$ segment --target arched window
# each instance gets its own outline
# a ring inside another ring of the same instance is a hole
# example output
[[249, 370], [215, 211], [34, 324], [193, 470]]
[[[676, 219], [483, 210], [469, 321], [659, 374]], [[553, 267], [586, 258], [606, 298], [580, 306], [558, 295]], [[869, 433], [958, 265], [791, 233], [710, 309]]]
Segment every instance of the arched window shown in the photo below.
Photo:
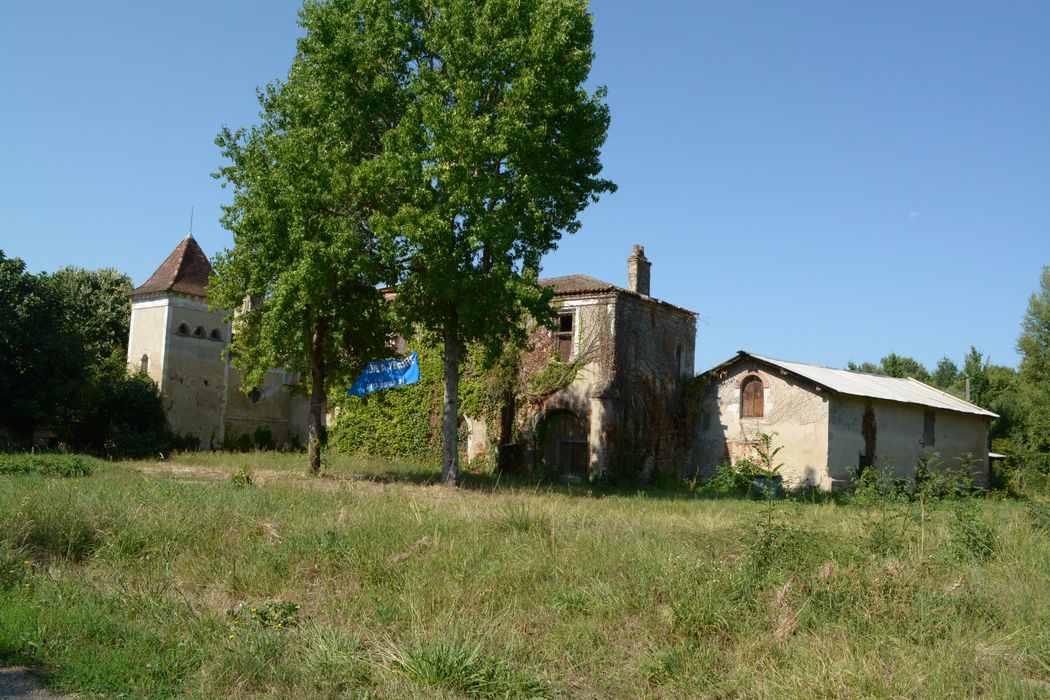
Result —
[[249, 401], [253, 404], [257, 404], [261, 401], [262, 395], [258, 388], [253, 388], [247, 395]]
[[181, 323], [178, 327], [177, 334], [182, 335], [189, 335], [189, 326], [185, 323]]
[[222, 337], [220, 331], [217, 329], [212, 329], [209, 336], [213, 340], [217, 340], [221, 341]]
[[741, 418], [760, 418], [764, 416], [764, 389], [762, 379], [756, 376], [749, 376], [741, 383]]
[[205, 328], [202, 326], [198, 326], [194, 332], [194, 336], [203, 338], [206, 334]]
[[142, 373], [148, 373], [149, 365], [149, 361], [148, 354], [144, 353], [141, 357], [140, 362], [140, 369]]

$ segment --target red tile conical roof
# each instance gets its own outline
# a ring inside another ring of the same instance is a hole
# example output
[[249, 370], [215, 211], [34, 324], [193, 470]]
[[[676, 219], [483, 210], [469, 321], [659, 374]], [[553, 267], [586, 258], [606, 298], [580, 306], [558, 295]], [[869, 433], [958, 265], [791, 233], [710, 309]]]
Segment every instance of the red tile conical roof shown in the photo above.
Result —
[[207, 257], [191, 235], [183, 239], [180, 243], [146, 282], [129, 293], [128, 298], [148, 294], [170, 292], [202, 297], [206, 297], [205, 288], [211, 274], [212, 269]]

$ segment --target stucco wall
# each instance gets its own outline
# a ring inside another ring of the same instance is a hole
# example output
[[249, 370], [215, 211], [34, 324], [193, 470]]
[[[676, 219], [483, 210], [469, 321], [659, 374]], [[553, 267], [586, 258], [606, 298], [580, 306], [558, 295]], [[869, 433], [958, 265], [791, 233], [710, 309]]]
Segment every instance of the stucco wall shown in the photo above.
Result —
[[[165, 371], [160, 387], [171, 428], [180, 434], [191, 433], [201, 441], [202, 448], [217, 447], [222, 442], [221, 417], [226, 389], [225, 367], [223, 359], [229, 327], [222, 320], [222, 314], [210, 312], [204, 300], [172, 296], [170, 300], [170, 317], [167, 325]], [[213, 329], [219, 330], [222, 340], [214, 340], [207, 337]], [[192, 335], [197, 327], [204, 327], [204, 338]], [[187, 324], [188, 335], [179, 334], [178, 330], [181, 324]]]
[[141, 357], [146, 354], [148, 360], [147, 373], [159, 387], [162, 383], [164, 360], [165, 341], [169, 310], [167, 298], [147, 298], [132, 302], [132, 311], [129, 331], [128, 364], [130, 369], [137, 370], [141, 367]]
[[[928, 408], [917, 405], [866, 400], [859, 397], [837, 395], [832, 398], [829, 428], [829, 470], [840, 478], [848, 478], [857, 469], [860, 455], [865, 453], [865, 439], [863, 435], [862, 422], [866, 406], [870, 405], [874, 413], [875, 445], [874, 466], [898, 478], [914, 479], [916, 463], [928, 452], [937, 453], [945, 467], [958, 468], [967, 454], [978, 460], [973, 466], [975, 482], [983, 486], [987, 484], [988, 451], [987, 447], [988, 421], [986, 417]], [[925, 412], [934, 411], [934, 445], [923, 445]]]
[[[698, 438], [699, 475], [707, 479], [714, 474], [719, 463], [728, 459], [735, 463], [739, 459], [753, 455], [753, 447], [760, 433], [774, 434], [773, 444], [784, 448], [777, 454], [777, 461], [784, 464], [781, 470], [786, 486], [797, 487], [808, 484], [825, 489], [831, 489], [831, 477], [828, 473], [828, 399], [811, 384], [745, 359], [727, 368], [717, 376], [713, 376], [700, 393], [701, 401]], [[750, 374], [755, 374], [763, 380], [763, 416], [759, 418], [742, 418], [740, 383]]]
[[[148, 372], [158, 385], [171, 429], [178, 433], [195, 435], [205, 449], [219, 447], [227, 435], [232, 438], [245, 434], [253, 434], [258, 427], [269, 428], [277, 442], [285, 442], [292, 433], [305, 442], [308, 413], [307, 398], [292, 393], [283, 372], [275, 371], [268, 372], [259, 393], [259, 400], [254, 403], [240, 390], [240, 375], [234, 367], [228, 365], [224, 358], [231, 328], [223, 319], [224, 313], [210, 311], [204, 299], [172, 294], [162, 296], [133, 301], [128, 361], [130, 367], [137, 368], [144, 353], [150, 357]], [[199, 326], [203, 329], [203, 337], [193, 334]], [[179, 333], [180, 324], [186, 324], [186, 333]], [[218, 332], [218, 339], [211, 338], [213, 330]]]

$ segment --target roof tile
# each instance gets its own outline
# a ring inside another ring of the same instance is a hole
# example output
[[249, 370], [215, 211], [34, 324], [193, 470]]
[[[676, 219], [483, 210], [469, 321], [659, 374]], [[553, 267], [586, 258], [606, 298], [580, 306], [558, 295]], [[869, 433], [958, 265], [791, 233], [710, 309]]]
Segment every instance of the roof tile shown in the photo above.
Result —
[[212, 271], [208, 258], [192, 236], [186, 236], [144, 284], [128, 293], [128, 297], [142, 296], [148, 294], [170, 292], [202, 297], [206, 296], [205, 288]]

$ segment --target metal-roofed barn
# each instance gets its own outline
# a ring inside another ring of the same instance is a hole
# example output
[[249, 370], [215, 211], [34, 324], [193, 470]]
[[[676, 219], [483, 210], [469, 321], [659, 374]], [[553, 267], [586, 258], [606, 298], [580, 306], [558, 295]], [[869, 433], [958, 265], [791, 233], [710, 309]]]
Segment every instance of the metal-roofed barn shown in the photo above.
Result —
[[769, 358], [741, 351], [734, 357], [704, 373], [699, 434], [700, 473], [708, 477], [723, 460], [734, 462], [751, 455], [760, 433], [775, 434], [774, 443], [784, 446], [776, 461], [784, 463], [782, 473], [788, 486], [812, 485], [829, 491], [847, 485], [859, 468], [873, 466], [901, 478], [914, 478], [916, 465], [924, 457], [935, 454], [945, 467], [969, 466], [977, 484], [986, 485], [988, 473], [988, 429], [995, 414], [914, 379], [886, 377]]

